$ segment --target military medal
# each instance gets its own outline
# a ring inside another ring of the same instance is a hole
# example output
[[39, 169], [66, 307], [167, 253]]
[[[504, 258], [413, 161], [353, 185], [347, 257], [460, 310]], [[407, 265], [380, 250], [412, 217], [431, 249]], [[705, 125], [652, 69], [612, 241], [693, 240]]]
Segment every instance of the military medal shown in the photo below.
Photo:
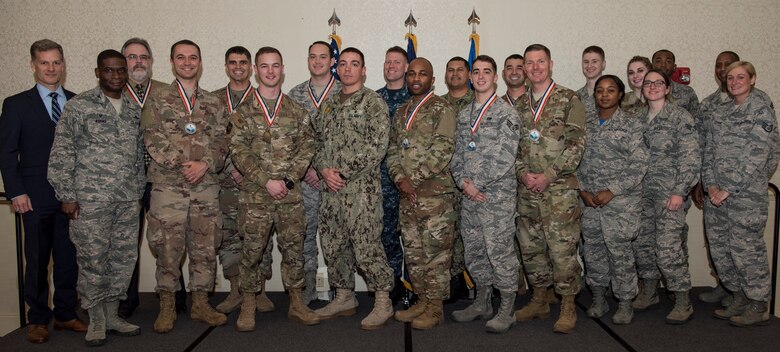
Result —
[[550, 85], [549, 85], [540, 99], [535, 109], [533, 103], [533, 91], [529, 91], [529, 106], [533, 116], [532, 125], [532, 129], [529, 133], [529, 137], [531, 141], [537, 143], [541, 138], [541, 132], [534, 127], [540, 118], [543, 111], [550, 97], [552, 92], [556, 85], [554, 81], [551, 81]]
[[403, 138], [402, 145], [404, 149], [408, 149], [410, 144], [409, 140], [405, 138], [404, 140]]
[[152, 82], [149, 78], [147, 86], [144, 92], [143, 97], [139, 97], [131, 85], [127, 81], [125, 87], [129, 94], [132, 99], [142, 108], [144, 107], [144, 102], [146, 98], [147, 97], [148, 97], [151, 90]]
[[280, 110], [281, 104], [284, 96], [280, 91], [277, 97], [276, 102], [272, 110], [270, 110], [259, 93], [257, 89], [255, 89], [254, 94], [261, 108], [264, 113], [264, 117], [269, 127], [273, 125], [278, 112]]
[[197, 132], [197, 127], [192, 121], [192, 115], [197, 98], [197, 84], [195, 90], [195, 94], [191, 101], [189, 98], [185, 90], [178, 79], [176, 81], [178, 90], [187, 114], [188, 119], [185, 125], [184, 130], [187, 134], [191, 135]]
[[[472, 137], [475, 135], [484, 116], [487, 112], [492, 104], [497, 100], [498, 96], [494, 92], [491, 96], [480, 109], [476, 118], [474, 122], [472, 122], [470, 127], [471, 131]], [[467, 149], [470, 151], [476, 151], [476, 143], [473, 139], [467, 144]], [[473, 113], [474, 102], [472, 102], [472, 111]]]
[[430, 90], [415, 106], [410, 113], [408, 110], [409, 105], [407, 108], [407, 121], [406, 119], [404, 130], [407, 131], [411, 128], [413, 122], [417, 114], [423, 105], [434, 95], [434, 90]]
[[318, 98], [315, 94], [310, 80], [309, 79], [308, 89], [309, 95], [316, 109], [320, 109], [319, 108], [323, 100], [327, 97], [335, 82], [335, 78], [332, 74], [331, 77], [322, 94]]
[[248, 96], [249, 95], [252, 88], [251, 84], [249, 84], [249, 85], [242, 94], [240, 99], [236, 102], [234, 103], [232, 100], [232, 96], [231, 96], [229, 87], [230, 86], [226, 87], [226, 101], [229, 114], [231, 114], [235, 111], [236, 107], [242, 103]]
[[510, 106], [514, 107], [515, 105], [514, 101], [510, 96], [508, 93], [506, 95], [505, 93], [504, 99]]
[[467, 146], [467, 149], [470, 151], [475, 151], [476, 149], [476, 143], [474, 141], [470, 141]]
[[541, 136], [540, 132], [536, 129], [532, 129], [529, 133], [529, 138], [534, 142], [538, 142]]

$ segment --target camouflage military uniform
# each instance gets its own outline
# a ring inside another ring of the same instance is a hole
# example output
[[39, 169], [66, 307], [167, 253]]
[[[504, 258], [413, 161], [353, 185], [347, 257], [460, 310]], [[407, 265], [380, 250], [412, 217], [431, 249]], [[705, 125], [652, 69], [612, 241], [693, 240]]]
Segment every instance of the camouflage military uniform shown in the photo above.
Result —
[[648, 167], [649, 151], [643, 140], [644, 122], [626, 114], [619, 109], [601, 126], [597, 114], [588, 115], [586, 130], [588, 142], [580, 165], [577, 170], [577, 176], [580, 182], [580, 189], [594, 195], [600, 191], [609, 190], [614, 194], [614, 198], [604, 206], [598, 208], [586, 207], [582, 202], [583, 212], [582, 219], [583, 253], [586, 270], [586, 283], [592, 287], [610, 287], [610, 282], [615, 297], [621, 300], [631, 300], [637, 295], [637, 278], [634, 256], [631, 243], [638, 237], [640, 227], [642, 186], [641, 182]]
[[597, 113], [596, 103], [593, 94], [588, 92], [587, 84], [576, 91], [576, 92], [582, 103], [585, 108], [586, 116], [591, 116]]
[[[258, 267], [269, 240], [272, 225], [276, 225], [278, 243], [282, 253], [282, 281], [286, 289], [304, 287], [303, 250], [306, 227], [304, 215], [302, 190], [299, 186], [314, 153], [314, 138], [307, 111], [283, 93], [279, 98], [283, 100], [270, 126], [257, 98], [253, 97], [251, 101], [241, 106], [231, 118], [233, 125], [231, 140], [233, 162], [246, 179], [242, 182], [239, 200], [241, 207], [239, 218], [239, 228], [244, 236], [240, 268], [241, 292], [259, 292], [264, 278], [258, 275]], [[265, 188], [268, 180], [284, 180], [294, 181], [293, 187], [283, 199], [274, 200]]]
[[[533, 287], [548, 287], [554, 284], [556, 293], [563, 295], [574, 295], [580, 291], [582, 269], [577, 259], [577, 245], [580, 240], [580, 219], [582, 212], [578, 202], [577, 192], [579, 185], [575, 172], [585, 150], [585, 110], [575, 92], [556, 84], [538, 121], [534, 126], [529, 104], [536, 106], [538, 102], [529, 102], [530, 91], [526, 93], [516, 106], [521, 120], [520, 144], [516, 164], [516, 173], [518, 181], [518, 196], [517, 207], [519, 215], [517, 234], [523, 260], [529, 281]], [[521, 177], [528, 173], [543, 173], [550, 182], [542, 193], [533, 193], [522, 184]], [[542, 134], [538, 142], [533, 142], [528, 135], [532, 129], [536, 129]]]
[[[303, 252], [304, 258], [304, 269], [306, 272], [318, 270], [317, 226], [318, 218], [318, 212], [320, 201], [320, 190], [313, 188], [304, 182], [300, 182], [303, 193], [305, 215], [306, 217], [306, 233]], [[308, 112], [311, 119], [318, 113], [318, 108], [309, 92], [309, 87], [310, 81], [308, 79], [289, 90], [288, 97], [302, 105]], [[341, 89], [341, 82], [335, 79], [331, 88], [326, 96], [320, 96], [320, 103], [324, 101], [327, 97], [332, 95], [337, 96]]]
[[714, 206], [709, 200], [705, 201], [705, 217], [706, 231], [711, 256], [721, 282], [731, 292], [743, 291], [749, 299], [765, 302], [770, 300], [770, 279], [766, 245], [763, 237], [766, 224], [768, 207], [767, 183], [777, 167], [780, 142], [776, 117], [771, 101], [767, 102], [755, 89], [739, 107], [726, 100], [708, 122], [707, 147], [703, 163], [703, 184], [705, 191], [712, 185], [731, 193], [719, 208]]
[[409, 129], [405, 129], [406, 120], [415, 107], [411, 100], [398, 109], [393, 121], [387, 158], [389, 173], [395, 183], [407, 177], [411, 182], [417, 196], [416, 204], [404, 198], [400, 201], [400, 217], [406, 262], [415, 292], [419, 294], [425, 294], [429, 300], [442, 300], [449, 295], [450, 276], [448, 272], [451, 264], [452, 248], [455, 236], [455, 188], [449, 169], [449, 163], [454, 151], [456, 120], [455, 113], [447, 102], [440, 97], [432, 96], [418, 111]]
[[649, 121], [647, 111], [641, 118], [647, 125], [644, 139], [650, 150], [649, 168], [643, 182], [642, 219], [640, 234], [634, 244], [638, 275], [642, 279], [661, 279], [661, 272], [667, 281], [666, 286], [670, 291], [688, 291], [691, 287], [688, 259], [684, 236], [687, 208], [684, 207], [675, 212], [667, 210], [667, 202], [672, 194], [686, 198], [691, 188], [699, 181], [700, 159], [698, 138], [691, 115], [685, 110], [667, 102], [655, 118]]
[[[383, 200], [383, 229], [381, 237], [388, 263], [397, 278], [402, 276], [403, 252], [399, 230], [399, 193], [390, 177], [388, 171], [387, 160], [385, 157], [380, 166]], [[392, 117], [396, 115], [397, 108], [410, 99], [410, 97], [405, 83], [402, 88], [397, 90], [390, 90], [384, 87], [376, 91], [384, 100], [388, 107], [388, 124], [393, 125]]]
[[124, 299], [138, 254], [138, 218], [140, 210], [139, 200], [143, 193], [145, 184], [142, 137], [140, 127], [141, 108], [123, 94], [121, 111], [119, 113], [98, 87], [81, 94], [68, 101], [56, 129], [55, 138], [49, 162], [48, 178], [55, 190], [58, 200], [65, 202], [79, 202], [79, 218], [70, 222], [70, 237], [76, 248], [79, 268], [77, 288], [83, 309], [90, 309], [101, 303]]
[[697, 115], [699, 108], [699, 100], [694, 90], [689, 86], [672, 81], [671, 85], [670, 100], [675, 105], [681, 107], [687, 111], [693, 116]]
[[[472, 134], [471, 125], [476, 119], [482, 106], [476, 106], [476, 100], [458, 114], [455, 151], [451, 163], [451, 169], [455, 184], [462, 188], [466, 179], [473, 181], [477, 189], [486, 196], [487, 200], [482, 203], [474, 202], [466, 197], [462, 199], [459, 231], [464, 241], [466, 265], [476, 284], [483, 287], [491, 286], [503, 292], [507, 291], [514, 292], [518, 287], [518, 274], [519, 264], [514, 245], [514, 228], [517, 181], [514, 175], [514, 163], [518, 148], [519, 132], [519, 122], [517, 112], [502, 99], [496, 99], [487, 111], [478, 127], [477, 132]], [[473, 141], [477, 147], [472, 150], [468, 146]]]
[[[219, 247], [219, 259], [223, 269], [224, 277], [237, 277], [239, 273], [239, 267], [243, 237], [239, 230], [237, 221], [239, 214], [239, 185], [231, 175], [236, 169], [230, 157], [227, 158], [224, 168], [218, 174], [220, 187], [219, 196], [219, 205], [222, 216], [222, 241]], [[272, 255], [273, 246], [269, 244], [264, 252], [259, 269], [261, 276], [267, 280], [272, 276]], [[226, 86], [212, 93], [226, 105], [231, 103], [227, 98], [229, 86]], [[253, 97], [250, 93], [235, 109], [248, 101]], [[232, 100], [238, 102], [241, 97], [233, 95]]]
[[643, 113], [646, 108], [647, 104], [642, 100], [635, 95], [632, 91], [625, 92], [622, 102], [621, 100], [620, 108], [623, 112], [629, 116], [634, 117], [639, 117]]
[[318, 223], [323, 254], [328, 270], [329, 280], [333, 288], [354, 289], [354, 273], [356, 264], [365, 278], [369, 291], [389, 291], [393, 286], [393, 273], [387, 262], [380, 238], [381, 230], [379, 226], [383, 215], [380, 173], [379, 166], [385, 155], [389, 137], [389, 128], [386, 105], [379, 95], [365, 86], [341, 103], [340, 95], [333, 95], [326, 99], [313, 121], [317, 144], [313, 165], [318, 171], [327, 168], [338, 168], [347, 185], [338, 192], [329, 192], [323, 180], [320, 185], [321, 197]]
[[[462, 195], [458, 192], [456, 192], [456, 212], [458, 220], [456, 220], [456, 233], [455, 241], [453, 245], [452, 265], [450, 271], [451, 276], [456, 276], [463, 273], [466, 269], [464, 254], [464, 250], [463, 241], [459, 231], [457, 229], [458, 228], [460, 213], [460, 207]], [[469, 89], [465, 95], [457, 99], [452, 98], [449, 92], [441, 96], [444, 99], [452, 106], [455, 112], [456, 116], [466, 107], [469, 106], [474, 99], [474, 92]]]
[[[152, 158], [147, 174], [148, 181], [153, 183], [147, 235], [151, 251], [157, 258], [157, 291], [174, 292], [181, 273], [179, 265], [186, 251], [189, 258], [190, 291], [211, 291], [214, 285], [216, 262], [216, 251], [221, 241], [220, 230], [222, 223], [218, 202], [219, 186], [217, 172], [223, 168], [228, 149], [226, 112], [219, 98], [198, 87], [196, 94], [196, 104], [190, 117], [187, 112], [178, 91], [178, 83], [174, 83], [160, 90], [146, 104], [142, 114], [141, 125], [147, 150]], [[208, 169], [200, 182], [194, 185], [187, 182], [181, 172], [181, 164], [190, 160], [206, 162]], [[196, 132], [188, 135], [184, 129], [187, 120], [196, 125]]]

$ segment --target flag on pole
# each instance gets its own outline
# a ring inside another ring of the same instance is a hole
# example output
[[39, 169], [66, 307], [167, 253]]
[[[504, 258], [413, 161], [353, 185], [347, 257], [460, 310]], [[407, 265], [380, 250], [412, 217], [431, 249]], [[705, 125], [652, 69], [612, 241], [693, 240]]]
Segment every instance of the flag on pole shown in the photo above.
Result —
[[410, 62], [416, 58], [417, 44], [417, 39], [415, 34], [411, 33], [407, 33], [405, 37], [407, 40], [407, 44], [408, 62]]
[[468, 56], [469, 70], [471, 70], [473, 62], [479, 54], [479, 35], [476, 33], [472, 33], [469, 38], [470, 44], [469, 54]]
[[329, 36], [331, 40], [330, 47], [333, 54], [335, 60], [333, 65], [331, 68], [331, 72], [333, 76], [334, 76], [336, 80], [340, 80], [337, 72], [337, 68], [340, 52], [341, 42], [341, 38], [336, 34], [332, 34]]

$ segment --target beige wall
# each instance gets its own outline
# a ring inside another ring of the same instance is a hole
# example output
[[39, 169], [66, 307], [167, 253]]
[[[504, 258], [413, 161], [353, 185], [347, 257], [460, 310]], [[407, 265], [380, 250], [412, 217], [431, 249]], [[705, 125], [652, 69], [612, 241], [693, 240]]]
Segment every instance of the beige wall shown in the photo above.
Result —
[[[381, 74], [384, 50], [393, 45], [405, 46], [403, 22], [412, 8], [419, 24], [415, 31], [419, 39], [418, 55], [430, 58], [439, 77], [437, 93], [446, 92], [443, 82], [444, 63], [454, 55], [466, 56], [470, 27], [466, 22], [473, 6], [483, 21], [477, 29], [482, 38], [481, 53], [491, 55], [501, 63], [508, 54], [522, 51], [529, 43], [544, 43], [552, 49], [556, 82], [575, 89], [585, 84], [579, 66], [581, 50], [591, 44], [601, 45], [607, 53], [607, 73], [625, 77], [625, 62], [635, 54], [650, 56], [656, 49], [667, 48], [676, 53], [678, 65], [691, 67], [694, 88], [701, 99], [716, 89], [713, 70], [715, 56], [722, 50], [733, 50], [756, 65], [759, 85], [776, 101], [780, 101], [780, 70], [775, 69], [780, 48], [780, 8], [775, 0], [748, 0], [736, 3], [729, 0], [586, 1], [414, 1], [241, 1], [223, 2], [200, 0], [143, 1], [139, 0], [30, 1], [8, 0], [0, 4], [0, 99], [27, 89], [33, 85], [29, 67], [29, 45], [37, 39], [50, 38], [64, 45], [67, 62], [67, 87], [75, 91], [83, 91], [96, 85], [93, 70], [97, 53], [106, 48], [118, 49], [127, 37], [138, 36], [149, 39], [156, 57], [155, 78], [165, 81], [173, 81], [167, 57], [170, 44], [186, 37], [199, 43], [202, 49], [204, 69], [201, 85], [210, 90], [226, 85], [223, 61], [224, 50], [233, 45], [244, 45], [253, 52], [263, 45], [276, 46], [286, 58], [285, 90], [308, 78], [305, 61], [307, 46], [314, 40], [326, 40], [331, 28], [326, 23], [335, 7], [343, 24], [338, 30], [345, 46], [355, 46], [366, 52], [367, 86], [377, 89], [383, 85]], [[691, 210], [690, 260], [695, 285], [711, 284], [703, 241], [700, 212]], [[145, 249], [142, 290], [153, 288], [153, 263]], [[12, 273], [14, 260], [12, 256], [2, 256], [0, 267]], [[270, 289], [279, 290], [281, 286], [277, 265], [276, 274]], [[2, 239], [13, 237], [12, 227], [3, 226]], [[0, 316], [12, 314], [16, 308], [2, 306]], [[8, 215], [0, 210], [0, 219]], [[779, 184], [780, 175], [772, 179]]]

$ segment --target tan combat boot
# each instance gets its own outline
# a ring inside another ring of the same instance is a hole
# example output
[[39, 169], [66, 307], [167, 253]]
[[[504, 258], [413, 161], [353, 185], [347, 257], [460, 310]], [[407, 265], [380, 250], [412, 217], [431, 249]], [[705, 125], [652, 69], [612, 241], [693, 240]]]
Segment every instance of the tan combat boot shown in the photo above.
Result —
[[545, 290], [546, 292], [546, 302], [549, 304], [556, 304], [560, 303], [559, 299], [556, 296], [555, 292], [554, 287], [549, 287]]
[[242, 293], [242, 301], [240, 313], [238, 319], [236, 323], [236, 330], [240, 332], [249, 332], [255, 330], [255, 314], [256, 306], [255, 293], [251, 292], [247, 293]]
[[428, 304], [428, 300], [424, 293], [420, 293], [418, 296], [419, 298], [418, 302], [414, 305], [405, 310], [396, 311], [394, 316], [396, 320], [403, 322], [412, 322], [416, 318], [424, 313], [426, 309], [426, 305]]
[[242, 297], [239, 291], [239, 280], [238, 275], [226, 277], [230, 283], [230, 292], [226, 298], [222, 302], [216, 306], [216, 310], [222, 313], [228, 314], [234, 311], [241, 305], [242, 301]]
[[191, 310], [191, 319], [195, 321], [201, 321], [213, 326], [218, 326], [226, 324], [227, 320], [225, 315], [214, 310], [210, 305], [208, 301], [207, 292], [203, 291], [193, 291], [192, 296], [193, 302]]
[[666, 316], [666, 323], [674, 325], [678, 325], [686, 323], [692, 318], [693, 312], [693, 308], [690, 300], [689, 291], [678, 291], [674, 292], [675, 300], [675, 304], [672, 311]]
[[416, 317], [412, 321], [412, 328], [419, 330], [429, 330], [443, 322], [443, 300], [427, 300], [427, 304], [424, 312]]
[[158, 333], [166, 333], [171, 331], [177, 316], [175, 310], [175, 292], [159, 291], [160, 306], [160, 310], [153, 327], [154, 331]]
[[749, 302], [742, 314], [730, 318], [730, 324], [741, 327], [748, 327], [766, 325], [770, 323], [769, 319], [769, 315], [767, 307], [767, 302], [753, 300], [749, 300]]
[[737, 316], [743, 314], [748, 305], [748, 300], [743, 291], [741, 290], [734, 293], [732, 302], [728, 307], [721, 309], [715, 310], [713, 314], [715, 318], [726, 320], [730, 319], [732, 317]]
[[256, 298], [256, 307], [257, 311], [263, 313], [270, 312], [274, 311], [275, 307], [274, 303], [269, 299], [266, 293], [265, 284], [265, 280], [261, 285], [261, 291], [257, 293]]
[[541, 287], [535, 287], [533, 291], [532, 299], [525, 307], [515, 312], [515, 317], [517, 321], [527, 321], [536, 318], [544, 319], [549, 317], [550, 311], [548, 300], [549, 300], [549, 294], [547, 288]]
[[390, 297], [388, 291], [375, 291], [375, 300], [373, 309], [368, 316], [361, 321], [361, 329], [368, 330], [374, 330], [384, 325], [393, 315], [393, 309]]
[[553, 331], [559, 333], [563, 333], [567, 334], [572, 332], [575, 327], [576, 321], [576, 309], [574, 301], [575, 295], [563, 295], [562, 298], [561, 309], [559, 317], [555, 324], [554, 323]]
[[293, 288], [289, 290], [289, 295], [290, 303], [288, 311], [288, 318], [305, 325], [316, 325], [320, 323], [319, 317], [307, 306], [303, 303], [302, 288]]
[[358, 302], [353, 291], [349, 289], [336, 288], [336, 297], [324, 307], [314, 311], [321, 320], [333, 319], [331, 318], [346, 316], [351, 316], [355, 314], [358, 306]]

